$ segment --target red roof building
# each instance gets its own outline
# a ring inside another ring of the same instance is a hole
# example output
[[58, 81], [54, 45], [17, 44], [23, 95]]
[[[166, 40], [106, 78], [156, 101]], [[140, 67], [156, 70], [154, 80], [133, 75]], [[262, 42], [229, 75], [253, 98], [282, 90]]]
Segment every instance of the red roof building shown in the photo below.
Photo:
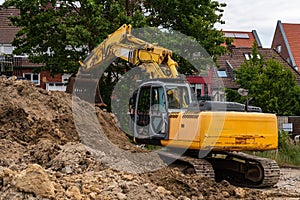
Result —
[[24, 78], [33, 82], [38, 86], [45, 89], [52, 90], [65, 90], [66, 86], [65, 85], [69, 76], [68, 74], [51, 76], [49, 71], [42, 71], [39, 73], [33, 73], [34, 69], [42, 66], [42, 64], [31, 63], [26, 56], [14, 55], [13, 54], [14, 47], [12, 46], [12, 42], [15, 36], [20, 29], [20, 28], [11, 25], [9, 18], [11, 16], [16, 16], [20, 13], [18, 9], [13, 8], [3, 9], [0, 5], [0, 75], [5, 75], [9, 76], [14, 75], [20, 78]]
[[[248, 56], [248, 59], [251, 55], [251, 50], [255, 41], [260, 49], [262, 46], [260, 40], [256, 31], [252, 30], [251, 32], [241, 31], [223, 31], [225, 37], [234, 39], [228, 48], [233, 50], [234, 53], [237, 49], [243, 48], [247, 48], [247, 53], [236, 56], [238, 57], [227, 58], [228, 55], [221, 56], [218, 60], [220, 68], [215, 70], [208, 70], [208, 74], [205, 76], [201, 75], [191, 75], [187, 76], [187, 79], [191, 85], [194, 90], [198, 100], [204, 99], [221, 100], [225, 100], [225, 94], [222, 88], [238, 88], [234, 81], [234, 70], [239, 67], [241, 63], [245, 60], [245, 56]], [[231, 66], [229, 59], [230, 59], [233, 64]], [[227, 44], [223, 44], [224, 46]], [[216, 76], [216, 78], [213, 77]]]
[[195, 93], [197, 100], [211, 100], [211, 99], [213, 95], [212, 87], [213, 82], [212, 80], [213, 70], [208, 70], [208, 71], [206, 75], [198, 76], [200, 75], [192, 75], [186, 76], [187, 81], [190, 83], [191, 87]]
[[[10, 20], [7, 18], [10, 16], [14, 16], [19, 15], [19, 10], [14, 8], [5, 9], [1, 9], [1, 6], [0, 9], [0, 46], [7, 45], [11, 45], [12, 42], [15, 35], [20, 29], [20, 28], [12, 26]], [[4, 50], [0, 48], [0, 54], [5, 52], [1, 51]]]
[[[231, 48], [230, 53], [220, 56], [217, 61], [218, 69], [217, 73], [218, 75], [222, 80], [225, 88], [229, 88], [236, 89], [239, 87], [236, 83], [235, 80], [235, 76], [234, 71], [240, 68], [242, 64], [245, 60], [249, 60], [252, 56], [252, 48], [248, 47], [243, 47], [245, 48], [239, 47], [241, 48]], [[297, 83], [300, 85], [300, 76], [299, 72], [292, 67], [278, 52], [273, 49], [269, 48], [258, 48], [259, 57], [263, 57], [267, 60], [272, 58], [279, 61], [280, 63], [284, 65], [286, 69], [288, 69], [292, 71], [296, 78]]]
[[251, 32], [239, 31], [223, 31], [225, 37], [234, 39], [231, 45], [234, 47], [252, 47], [254, 42], [256, 42], [259, 48], [263, 46], [262, 45], [257, 33], [256, 30], [252, 30]]
[[298, 70], [298, 66], [300, 66], [300, 36], [299, 38], [300, 32], [300, 24], [284, 23], [283, 23], [279, 20], [278, 20], [271, 47], [273, 48], [289, 63], [297, 70]]

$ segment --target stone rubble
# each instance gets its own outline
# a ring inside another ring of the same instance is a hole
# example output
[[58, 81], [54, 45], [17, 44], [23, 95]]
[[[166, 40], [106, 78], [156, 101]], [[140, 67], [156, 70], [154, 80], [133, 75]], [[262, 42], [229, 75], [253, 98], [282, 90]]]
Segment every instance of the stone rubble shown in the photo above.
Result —
[[[266, 190], [257, 190], [232, 186], [226, 180], [219, 183], [202, 178], [195, 174], [183, 174], [179, 168], [165, 166], [155, 159], [144, 169], [139, 165], [129, 159], [129, 155], [134, 156], [147, 151], [131, 143], [124, 133], [118, 128], [115, 117], [111, 114], [101, 110], [87, 103], [75, 98], [82, 105], [88, 108], [93, 108], [100, 127], [95, 133], [104, 133], [106, 138], [120, 150], [113, 152], [103, 144], [102, 149], [98, 146], [98, 141], [94, 141], [95, 146], [88, 144], [86, 139], [78, 133], [78, 129], [82, 128], [85, 134], [90, 134], [87, 130], [95, 125], [83, 111], [78, 117], [73, 112], [72, 96], [63, 92], [46, 91], [27, 81], [16, 80], [0, 77], [0, 199], [21, 200], [45, 200], [49, 199], [62, 200], [70, 199], [79, 200], [137, 199], [166, 200], [179, 199], [186, 200], [209, 199], [264, 199], [276, 197], [291, 197], [289, 190], [294, 188], [299, 195], [299, 174], [291, 176], [283, 174], [283, 179], [278, 184], [278, 188], [285, 188], [285, 190], [270, 189]], [[74, 122], [74, 115], [83, 123], [81, 128]], [[146, 169], [151, 169], [152, 165], [159, 166], [159, 169], [145, 172]], [[140, 160], [148, 158], [140, 156]]]

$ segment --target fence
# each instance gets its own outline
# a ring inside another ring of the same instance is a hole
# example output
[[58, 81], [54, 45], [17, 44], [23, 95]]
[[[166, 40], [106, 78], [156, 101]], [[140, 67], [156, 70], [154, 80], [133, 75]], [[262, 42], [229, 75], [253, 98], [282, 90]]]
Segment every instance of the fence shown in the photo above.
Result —
[[297, 135], [300, 135], [300, 116], [278, 116], [278, 128], [279, 130], [283, 130], [289, 132], [289, 133], [293, 138]]

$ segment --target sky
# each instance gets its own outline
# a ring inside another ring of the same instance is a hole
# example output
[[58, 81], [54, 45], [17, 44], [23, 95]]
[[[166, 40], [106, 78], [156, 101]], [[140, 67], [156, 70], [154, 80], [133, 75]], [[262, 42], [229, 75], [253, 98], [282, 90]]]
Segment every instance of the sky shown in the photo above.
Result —
[[300, 0], [252, 0], [248, 1], [242, 0], [217, 0], [221, 3], [226, 3], [227, 5], [224, 9], [223, 20], [225, 21], [225, 25], [216, 25], [217, 28], [229, 31], [249, 31], [256, 30], [262, 44], [266, 48], [270, 48], [278, 20], [281, 20], [282, 23], [300, 23]]
[[[275, 30], [278, 19], [283, 23], [300, 23], [300, 0], [247, 0], [249, 1], [241, 0], [216, 0], [222, 3], [226, 3], [227, 5], [224, 9], [224, 15], [222, 19], [226, 22], [224, 25], [217, 24], [216, 28], [225, 30], [230, 31], [230, 30], [237, 31], [249, 31], [256, 30], [263, 46], [263, 47], [267, 48], [271, 47], [271, 45]], [[0, 0], [1, 5], [5, 0]]]

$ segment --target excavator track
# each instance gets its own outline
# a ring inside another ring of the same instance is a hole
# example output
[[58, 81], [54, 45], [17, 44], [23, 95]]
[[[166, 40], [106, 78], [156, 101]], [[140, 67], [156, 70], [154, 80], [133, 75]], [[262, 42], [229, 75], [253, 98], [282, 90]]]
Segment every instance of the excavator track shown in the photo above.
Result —
[[192, 167], [197, 174], [204, 177], [218, 181], [225, 180], [229, 181], [231, 184], [244, 187], [259, 188], [272, 187], [279, 181], [280, 171], [279, 167], [275, 161], [270, 159], [255, 156], [239, 152], [227, 152], [213, 153], [209, 156], [201, 159], [196, 157], [195, 154], [185, 155], [179, 155], [175, 153], [167, 151], [162, 151], [158, 153], [164, 161], [169, 164], [175, 161], [180, 161], [188, 167], [188, 166]]
[[280, 176], [280, 169], [275, 161], [267, 158], [258, 157], [253, 155], [246, 154], [241, 152], [223, 152], [221, 153], [227, 157], [220, 159], [221, 158], [212, 157], [208, 159], [212, 165], [215, 171], [216, 181], [224, 179], [235, 185], [246, 187], [259, 188], [271, 187], [275, 185], [278, 181]]
[[207, 160], [203, 159], [196, 158], [185, 155], [179, 155], [175, 153], [166, 151], [161, 151], [158, 153], [163, 160], [168, 164], [169, 164], [175, 161], [180, 161], [180, 162], [185, 164], [187, 167], [191, 167], [194, 169], [195, 173], [203, 177], [214, 180], [215, 179], [215, 175], [214, 170], [211, 164]]
[[204, 159], [194, 158], [186, 156], [183, 156], [182, 159], [190, 163], [193, 167], [195, 171], [195, 173], [203, 177], [209, 178], [214, 180], [215, 176], [214, 170], [212, 165], [208, 161]]

